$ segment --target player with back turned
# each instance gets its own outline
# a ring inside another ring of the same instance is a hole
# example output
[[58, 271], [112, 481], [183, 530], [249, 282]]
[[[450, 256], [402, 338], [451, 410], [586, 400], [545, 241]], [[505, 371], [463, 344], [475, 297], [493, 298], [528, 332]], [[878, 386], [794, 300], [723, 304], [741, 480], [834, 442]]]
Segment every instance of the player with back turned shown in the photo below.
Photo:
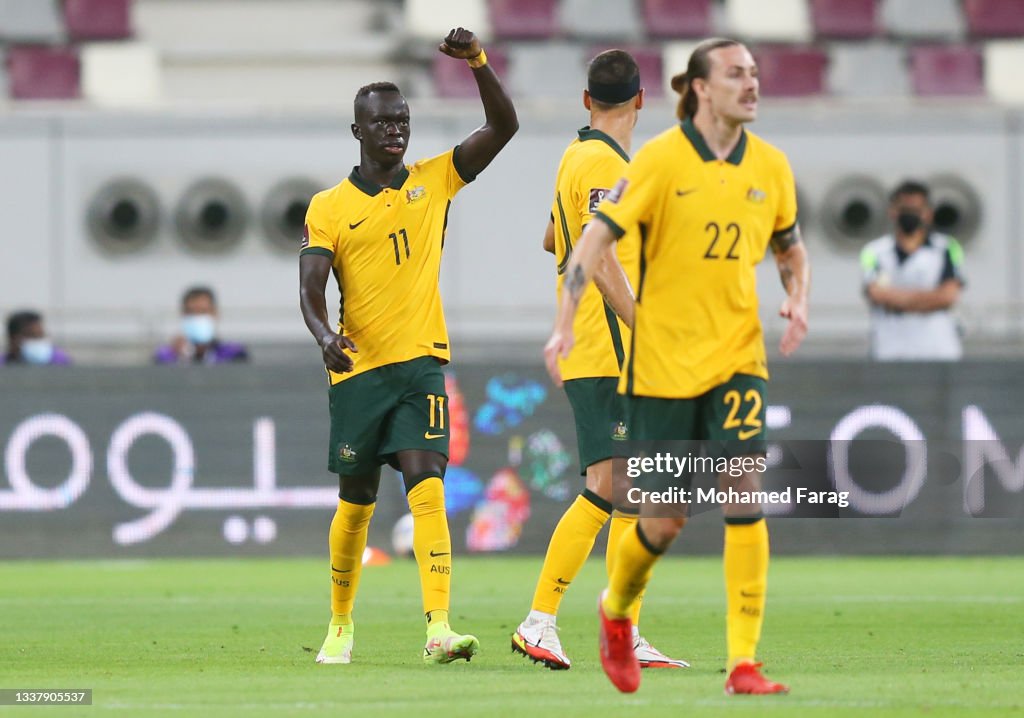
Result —
[[[799, 231], [793, 174], [784, 153], [743, 128], [757, 117], [758, 94], [757, 66], [748, 50], [738, 42], [716, 38], [702, 43], [691, 54], [686, 73], [673, 79], [673, 87], [682, 93], [678, 113], [680, 122], [641, 147], [624, 176], [603, 203], [581, 239], [566, 270], [563, 301], [544, 356], [550, 373], [559, 382], [558, 356], [568, 356], [573, 346], [573, 319], [587, 285], [608, 246], [635, 226], [641, 231], [640, 272], [634, 314], [634, 330], [618, 389], [627, 396], [627, 423], [633, 440], [708, 440], [728, 457], [758, 457], [766, 452], [765, 421], [766, 358], [756, 290], [756, 266], [771, 246], [787, 294], [779, 313], [790, 321], [779, 345], [784, 356], [796, 350], [806, 334], [809, 266]], [[760, 489], [760, 475], [753, 471], [739, 477], [719, 476], [719, 487], [740, 494], [738, 503], [724, 505], [728, 666], [727, 693], [785, 693], [788, 687], [762, 677], [755, 655], [764, 616], [768, 563], [768, 535], [760, 505], [742, 502], [745, 494]], [[663, 511], [657, 517], [645, 503], [638, 523], [621, 539], [609, 585], [600, 602], [602, 666], [614, 685], [626, 693], [639, 688], [640, 672], [632, 643], [630, 609], [648, 582], [654, 565], [686, 523], [683, 515]]]
[[[529, 614], [512, 636], [512, 649], [553, 669], [567, 669], [572, 665], [557, 636], [556, 615], [563, 596], [589, 556], [597, 535], [611, 517], [606, 559], [610, 574], [619, 539], [637, 519], [636, 513], [612, 512], [613, 459], [627, 434], [621, 398], [615, 390], [621, 366], [624, 342], [628, 342], [633, 308], [630, 280], [636, 282], [638, 236], [634, 231], [623, 237], [616, 249], [626, 267], [625, 271], [611, 248], [595, 277], [598, 287], [591, 287], [582, 295], [574, 329], [579, 341], [573, 356], [561, 362], [564, 387], [573, 409], [581, 467], [586, 475], [586, 487], [564, 513], [552, 534]], [[626, 170], [633, 131], [643, 100], [639, 69], [632, 55], [619, 49], [598, 54], [588, 66], [588, 87], [583, 93], [583, 103], [592, 121], [565, 150], [557, 173], [555, 197], [544, 241], [545, 250], [553, 253], [558, 267], [557, 293], [561, 295], [564, 276], [574, 245], [604, 196]], [[641, 604], [638, 600], [633, 607], [634, 648], [643, 667], [685, 667], [687, 663], [667, 657], [640, 636], [637, 624]], [[617, 319], [613, 306], [626, 320]]]
[[[354, 642], [353, 608], [383, 463], [401, 471], [414, 524], [413, 540], [427, 625], [423, 660], [428, 663], [444, 663], [472, 657], [480, 646], [475, 636], [458, 634], [448, 625], [452, 550], [445, 508], [443, 482], [449, 447], [449, 409], [441, 365], [450, 361], [449, 343], [438, 287], [440, 262], [451, 199], [492, 161], [519, 128], [514, 108], [473, 32], [459, 28], [450, 32], [438, 49], [449, 56], [467, 61], [478, 85], [486, 122], [452, 150], [408, 166], [403, 163], [410, 136], [409, 107], [396, 85], [385, 82], [364, 86], [355, 96], [353, 134], [360, 144], [360, 163], [343, 182], [314, 196], [308, 209], [300, 261], [300, 305], [305, 322], [321, 349], [329, 380], [330, 434], [329, 470], [339, 475], [339, 501], [329, 532], [332, 618], [317, 663], [350, 663]], [[337, 330], [330, 325], [325, 296], [326, 281], [333, 271], [342, 299]]]

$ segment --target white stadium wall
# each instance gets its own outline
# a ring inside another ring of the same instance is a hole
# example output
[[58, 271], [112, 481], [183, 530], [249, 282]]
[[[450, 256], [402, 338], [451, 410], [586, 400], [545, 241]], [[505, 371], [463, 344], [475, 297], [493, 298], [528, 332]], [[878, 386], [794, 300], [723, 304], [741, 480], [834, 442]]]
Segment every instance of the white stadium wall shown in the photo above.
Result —
[[[215, 114], [131, 115], [17, 112], [0, 117], [0, 183], [5, 207], [0, 219], [0, 308], [27, 306], [43, 309], [55, 334], [69, 342], [154, 342], [172, 328], [181, 291], [192, 283], [210, 284], [220, 295], [225, 335], [249, 341], [305, 340], [305, 330], [297, 310], [297, 263], [293, 252], [267, 239], [260, 220], [269, 189], [284, 179], [306, 179], [324, 188], [341, 180], [359, 159], [345, 114], [260, 116]], [[857, 253], [864, 241], [826, 236], [827, 199], [849, 177], [864, 176], [886, 191], [902, 178], [954, 176], [980, 197], [980, 222], [974, 235], [964, 237], [968, 281], [961, 308], [971, 333], [996, 339], [1020, 336], [1024, 253], [1019, 250], [1024, 146], [1021, 115], [1007, 110], [936, 105], [881, 106], [858, 109], [768, 102], [754, 130], [789, 153], [800, 189], [804, 232], [814, 265], [813, 317], [818, 338], [835, 338], [835, 354], [849, 355], [866, 334], [866, 313], [860, 294]], [[540, 248], [559, 155], [586, 117], [581, 108], [568, 104], [520, 109], [521, 132], [486, 172], [457, 198], [451, 211], [441, 279], [454, 341], [544, 337], [553, 314], [554, 263]], [[155, 191], [160, 209], [154, 241], [134, 252], [112, 252], [91, 238], [87, 223], [90, 202], [103, 186], [120, 177], [136, 177]], [[174, 215], [186, 187], [209, 176], [223, 179], [240, 191], [249, 219], [239, 241], [221, 253], [198, 252], [182, 244]], [[461, 103], [440, 114], [413, 100], [413, 131], [409, 161], [443, 151], [465, 137], [483, 119], [478, 103]], [[770, 261], [761, 268], [766, 325], [770, 332], [781, 326], [774, 313], [782, 292]], [[669, 124], [672, 107], [654, 103], [643, 111], [634, 148]]]

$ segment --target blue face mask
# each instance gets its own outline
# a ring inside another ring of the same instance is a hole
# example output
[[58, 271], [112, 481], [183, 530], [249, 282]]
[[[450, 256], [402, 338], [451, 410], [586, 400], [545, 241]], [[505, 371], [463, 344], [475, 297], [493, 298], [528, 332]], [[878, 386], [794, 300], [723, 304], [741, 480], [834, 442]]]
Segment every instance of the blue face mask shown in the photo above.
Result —
[[21, 345], [21, 355], [28, 364], [37, 365], [47, 365], [51, 362], [54, 352], [54, 348], [50, 340], [45, 338], [24, 339]]
[[186, 339], [193, 344], [200, 345], [204, 345], [212, 342], [215, 336], [216, 328], [216, 324], [213, 315], [209, 314], [192, 314], [187, 315], [182, 318], [181, 330]]

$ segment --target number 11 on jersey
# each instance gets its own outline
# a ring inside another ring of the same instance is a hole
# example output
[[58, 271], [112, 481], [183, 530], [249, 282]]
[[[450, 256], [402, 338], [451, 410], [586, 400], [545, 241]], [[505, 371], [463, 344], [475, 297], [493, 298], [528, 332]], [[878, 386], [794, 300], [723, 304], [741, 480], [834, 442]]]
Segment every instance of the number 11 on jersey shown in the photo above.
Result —
[[399, 241], [399, 235], [401, 236], [404, 246], [404, 255], [407, 260], [410, 256], [410, 249], [408, 235], [405, 229], [403, 228], [398, 230], [398, 234], [393, 232], [389, 234], [389, 238], [393, 241], [396, 265], [401, 265], [401, 255]]

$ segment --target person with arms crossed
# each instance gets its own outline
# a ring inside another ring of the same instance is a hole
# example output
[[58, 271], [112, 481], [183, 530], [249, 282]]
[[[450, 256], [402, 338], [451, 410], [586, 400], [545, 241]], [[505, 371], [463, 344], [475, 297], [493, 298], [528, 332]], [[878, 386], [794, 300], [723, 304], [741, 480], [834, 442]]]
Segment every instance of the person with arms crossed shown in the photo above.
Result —
[[959, 329], [953, 309], [964, 285], [962, 248], [955, 238], [932, 230], [933, 213], [928, 186], [921, 182], [909, 180], [902, 183], [891, 193], [889, 215], [895, 226], [894, 232], [867, 243], [860, 255], [865, 295], [871, 306], [871, 356], [880, 361], [959, 361], [963, 353]]
[[[639, 236], [634, 231], [623, 237], [616, 247], [622, 265], [610, 247], [595, 276], [597, 287], [589, 287], [582, 296], [573, 329], [578, 341], [572, 356], [559, 362], [564, 386], [574, 413], [580, 460], [587, 486], [565, 512], [552, 534], [529, 614], [512, 636], [512, 649], [553, 669], [568, 669], [571, 665], [557, 634], [556, 617], [562, 598], [589, 555], [597, 535], [611, 517], [606, 559], [609, 575], [619, 539], [637, 519], [636, 513], [612, 512], [613, 455], [627, 435], [621, 398], [615, 391], [623, 357], [623, 344], [628, 341], [633, 305], [629, 279], [636, 281]], [[626, 170], [633, 130], [644, 99], [636, 60], [623, 50], [610, 50], [597, 55], [588, 66], [588, 87], [583, 93], [583, 105], [590, 113], [591, 122], [566, 149], [558, 169], [552, 215], [544, 237], [544, 248], [555, 255], [558, 268], [557, 294], [561, 296], [565, 270], [573, 247], [600, 202]], [[688, 663], [667, 657], [638, 634], [640, 600], [636, 600], [632, 611], [634, 649], [642, 667], [686, 667]], [[618, 319], [612, 305], [627, 321]]]
[[[618, 389], [627, 396], [627, 422], [632, 440], [709, 440], [721, 444], [730, 457], [757, 457], [766, 451], [764, 428], [767, 369], [754, 269], [771, 245], [787, 295], [779, 314], [790, 321], [779, 345], [783, 355], [793, 354], [806, 335], [809, 265], [797, 224], [795, 183], [784, 153], [743, 128], [756, 118], [758, 102], [757, 66], [747, 48], [734, 40], [714, 39], [703, 41], [692, 53], [686, 73], [672, 79], [681, 96], [678, 113], [681, 122], [643, 145], [584, 233], [567, 268], [562, 302], [552, 336], [545, 347], [546, 366], [556, 383], [561, 382], [557, 358], [569, 356], [573, 345], [573, 322], [582, 294], [608, 246], [636, 225], [641, 231], [640, 270], [631, 342]], [[788, 687], [764, 678], [754, 660], [764, 615], [768, 560], [768, 534], [759, 504], [724, 504], [728, 666], [727, 693], [784, 693]], [[631, 606], [648, 582], [654, 565], [685, 524], [684, 512], [654, 516], [645, 503], [638, 523], [621, 539], [609, 585], [600, 602], [602, 664], [612, 683], [625, 693], [639, 688], [640, 672], [631, 637]], [[760, 476], [754, 471], [736, 478], [720, 475], [719, 487], [742, 494], [760, 489]]]
[[[401, 471], [414, 524], [414, 552], [419, 572], [428, 635], [422, 658], [429, 664], [471, 658], [480, 646], [475, 636], [457, 634], [448, 624], [452, 550], [445, 508], [443, 482], [449, 446], [449, 411], [441, 365], [450, 361], [449, 343], [438, 287], [440, 262], [451, 199], [486, 167], [519, 129], [514, 108], [473, 32], [457, 27], [438, 48], [450, 57], [467, 60], [477, 81], [486, 122], [452, 150], [406, 167], [403, 161], [411, 134], [408, 103], [394, 84], [383, 81], [362, 87], [355, 97], [352, 134], [360, 142], [360, 163], [341, 184], [314, 195], [308, 208], [300, 258], [300, 304], [305, 323], [320, 346], [329, 378], [330, 434], [329, 470], [340, 477], [339, 502], [329, 532], [332, 616], [326, 638], [316, 659], [318, 663], [350, 663], [354, 638], [353, 607], [361, 573], [361, 563], [384, 462]], [[342, 299], [337, 332], [329, 323], [324, 291], [329, 273], [334, 272]]]

